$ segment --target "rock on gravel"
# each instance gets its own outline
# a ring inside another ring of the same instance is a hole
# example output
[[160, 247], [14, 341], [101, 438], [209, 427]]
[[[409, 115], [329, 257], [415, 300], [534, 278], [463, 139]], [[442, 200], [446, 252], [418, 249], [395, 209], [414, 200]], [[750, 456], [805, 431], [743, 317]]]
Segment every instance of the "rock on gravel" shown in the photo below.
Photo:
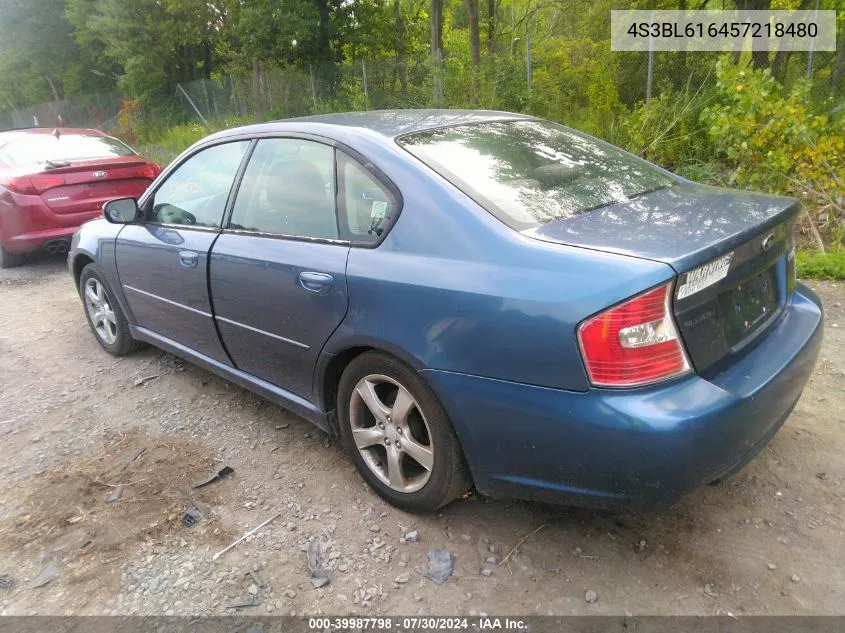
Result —
[[427, 575], [431, 580], [437, 584], [442, 584], [451, 576], [454, 570], [455, 556], [448, 551], [443, 549], [433, 549], [428, 551], [428, 571]]
[[598, 600], [598, 594], [593, 590], [588, 590], [585, 594], [585, 602], [589, 604], [595, 604]]
[[59, 577], [59, 569], [55, 564], [51, 564], [43, 570], [30, 586], [30, 588], [38, 588], [46, 585]]
[[419, 532], [416, 530], [409, 532], [405, 534], [405, 541], [408, 542], [415, 543], [419, 541]]

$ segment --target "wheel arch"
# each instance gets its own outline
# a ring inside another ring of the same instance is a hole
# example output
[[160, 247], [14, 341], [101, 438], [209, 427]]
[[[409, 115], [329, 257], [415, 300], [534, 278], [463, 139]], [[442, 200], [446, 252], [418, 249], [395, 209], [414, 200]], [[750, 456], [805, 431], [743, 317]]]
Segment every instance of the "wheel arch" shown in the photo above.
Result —
[[82, 271], [86, 266], [94, 262], [94, 258], [87, 253], [81, 252], [76, 254], [72, 262], [72, 272], [75, 286], [78, 290]]
[[315, 369], [314, 390], [318, 407], [327, 413], [334, 434], [338, 433], [336, 409], [337, 392], [341, 377], [347, 366], [356, 358], [366, 352], [380, 352], [393, 357], [407, 365], [419, 374], [427, 384], [428, 382], [420, 372], [426, 367], [423, 362], [411, 354], [387, 342], [369, 338], [357, 338], [347, 341], [342, 345], [326, 346], [320, 355]]
[[[427, 374], [426, 368], [420, 360], [412, 357], [410, 361], [407, 353], [394, 354], [392, 346], [373, 343], [351, 345], [341, 350], [336, 354], [330, 354], [324, 351], [321, 355], [322, 389], [320, 396], [322, 403], [327, 406], [326, 411], [332, 433], [339, 442], [344, 445], [337, 408], [338, 392], [343, 375], [348, 366], [365, 353], [376, 352], [405, 366], [416, 378], [428, 392], [428, 397], [433, 399], [441, 408], [446, 426], [451, 429], [451, 434], [455, 442], [454, 446], [455, 456], [459, 461], [456, 472], [464, 492], [475, 490], [475, 472], [467, 457], [461, 434], [451, 417], [449, 409]], [[456, 494], [451, 500], [458, 498]]]

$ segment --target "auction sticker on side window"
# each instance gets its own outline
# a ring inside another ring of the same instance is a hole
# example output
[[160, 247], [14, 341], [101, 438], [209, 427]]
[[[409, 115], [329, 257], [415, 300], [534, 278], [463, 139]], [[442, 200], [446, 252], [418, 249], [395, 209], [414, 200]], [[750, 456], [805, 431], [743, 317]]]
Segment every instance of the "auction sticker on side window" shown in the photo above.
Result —
[[727, 276], [734, 252], [733, 251], [721, 257], [691, 271], [686, 274], [683, 284], [678, 288], [677, 299], [682, 299], [700, 291], [714, 284]]
[[371, 219], [376, 220], [380, 220], [386, 217], [388, 203], [384, 201], [373, 201], [371, 207]]

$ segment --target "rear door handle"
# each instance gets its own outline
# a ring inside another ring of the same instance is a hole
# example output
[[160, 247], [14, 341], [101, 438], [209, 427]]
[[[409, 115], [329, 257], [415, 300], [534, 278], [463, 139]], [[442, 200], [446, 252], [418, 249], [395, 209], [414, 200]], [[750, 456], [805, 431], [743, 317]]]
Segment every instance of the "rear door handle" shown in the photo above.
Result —
[[183, 251], [178, 251], [178, 256], [180, 263], [183, 267], [192, 268], [196, 267], [199, 259], [198, 253], [191, 251]]
[[333, 280], [332, 276], [324, 273], [304, 271], [298, 275], [300, 285], [307, 291], [317, 294], [324, 294], [328, 293], [331, 287]]

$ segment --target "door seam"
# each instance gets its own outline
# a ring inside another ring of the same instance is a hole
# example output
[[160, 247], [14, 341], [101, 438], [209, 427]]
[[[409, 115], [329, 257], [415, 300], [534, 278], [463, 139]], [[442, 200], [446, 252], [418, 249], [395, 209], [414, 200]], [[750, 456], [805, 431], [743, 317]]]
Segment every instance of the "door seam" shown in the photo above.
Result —
[[216, 242], [222, 234], [222, 231], [216, 235], [207, 252], [206, 261], [206, 280], [207, 292], [211, 314], [211, 319], [220, 344], [229, 361], [233, 367], [240, 370], [230, 353], [223, 337], [217, 319], [211, 287], [211, 268], [212, 252]]

